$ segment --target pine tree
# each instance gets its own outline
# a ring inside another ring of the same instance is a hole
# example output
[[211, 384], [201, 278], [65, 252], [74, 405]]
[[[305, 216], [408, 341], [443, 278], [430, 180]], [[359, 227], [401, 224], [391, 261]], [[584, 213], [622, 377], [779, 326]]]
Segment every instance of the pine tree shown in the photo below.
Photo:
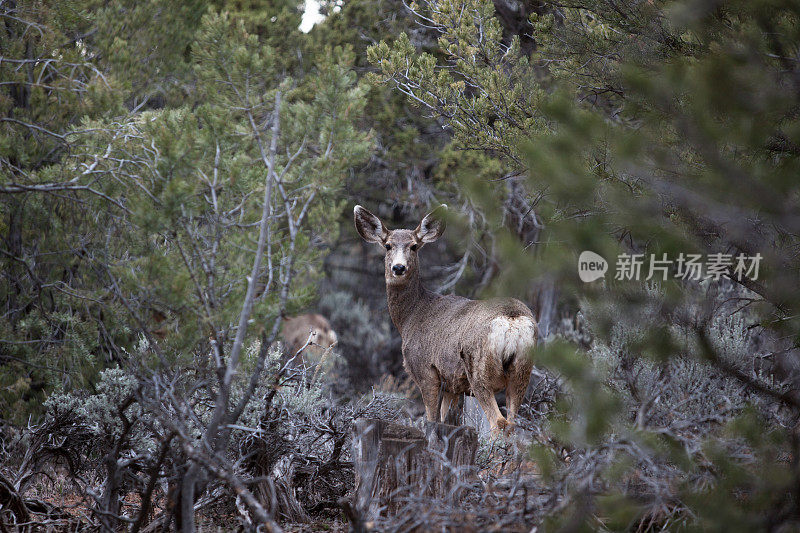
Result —
[[[549, 485], [563, 488], [563, 502], [551, 525], [618, 528], [647, 527], [656, 523], [747, 529], [797, 525], [794, 490], [800, 471], [777, 458], [797, 455], [795, 429], [779, 429], [799, 408], [795, 373], [797, 342], [796, 177], [798, 170], [797, 87], [798, 5], [761, 2], [604, 2], [553, 4], [532, 15], [529, 29], [537, 47], [528, 58], [517, 41], [503, 35], [492, 1], [423, 2], [417, 9], [421, 22], [440, 31], [439, 53], [420, 52], [407, 37], [371, 47], [369, 60], [381, 69], [382, 79], [450, 124], [461, 147], [499, 155], [525, 177], [527, 189], [543, 196], [537, 208], [547, 227], [535, 260], [510, 232], [498, 238], [503, 273], [497, 283], [502, 293], [518, 293], [538, 277], [550, 275], [587, 318], [593, 339], [589, 352], [560, 341], [537, 353], [537, 361], [562, 374], [570, 393], [552, 417], [553, 438], [577, 450], [573, 467], [545, 468]], [[651, 259], [697, 253], [704, 257], [762, 257], [758, 278], [730, 274], [728, 281], [659, 281], [657, 286], [634, 282], [612, 279], [617, 256], [638, 254]], [[584, 249], [598, 253], [612, 262], [605, 281], [586, 285], [576, 277], [577, 254]], [[476, 179], [464, 180], [486, 212], [501, 218], [498, 186]], [[643, 477], [656, 483], [678, 483], [681, 489], [641, 493], [630, 480]], [[759, 362], [751, 335], [773, 347], [768, 366]], [[610, 486], [569, 483], [583, 469]], [[704, 402], [731, 401], [727, 416], [717, 417]], [[547, 446], [537, 450], [541, 466], [559, 464]], [[729, 456], [744, 441], [750, 460], [740, 461]], [[668, 389], [683, 381], [683, 404]], [[723, 421], [739, 416], [720, 431], [705, 419]], [[659, 402], [674, 409], [668, 418], [660, 418]], [[714, 472], [708, 479], [697, 473], [707, 468]]]

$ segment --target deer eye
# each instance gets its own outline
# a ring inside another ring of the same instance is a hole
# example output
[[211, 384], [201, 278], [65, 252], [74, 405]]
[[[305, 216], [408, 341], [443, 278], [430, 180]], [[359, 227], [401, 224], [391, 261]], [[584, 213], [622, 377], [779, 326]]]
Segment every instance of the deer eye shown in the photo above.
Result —
[[385, 243], [385, 249], [387, 250], [391, 250], [391, 245], [387, 243], [386, 245]]
[[418, 246], [416, 245], [418, 244], [412, 244], [410, 248], [412, 251], [416, 251]]

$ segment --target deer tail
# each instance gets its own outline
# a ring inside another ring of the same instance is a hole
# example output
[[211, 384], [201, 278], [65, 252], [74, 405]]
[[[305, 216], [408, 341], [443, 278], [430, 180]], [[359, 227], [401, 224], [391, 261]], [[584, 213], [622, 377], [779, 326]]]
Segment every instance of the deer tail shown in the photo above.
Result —
[[527, 357], [527, 351], [535, 345], [537, 334], [537, 327], [535, 321], [530, 316], [518, 316], [514, 317], [504, 316], [497, 316], [491, 322], [487, 342], [489, 349], [505, 369], [519, 356]]

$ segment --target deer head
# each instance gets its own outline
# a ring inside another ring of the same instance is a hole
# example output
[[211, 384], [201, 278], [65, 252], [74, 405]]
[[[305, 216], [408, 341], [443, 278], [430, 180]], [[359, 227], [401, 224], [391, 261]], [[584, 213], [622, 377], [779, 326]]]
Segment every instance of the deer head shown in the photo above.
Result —
[[385, 252], [385, 277], [387, 285], [401, 286], [419, 277], [417, 252], [424, 244], [436, 241], [444, 232], [445, 224], [441, 216], [447, 206], [443, 204], [432, 212], [426, 215], [414, 230], [401, 229], [389, 231], [378, 217], [359, 205], [354, 207], [355, 227], [364, 240], [381, 245]]

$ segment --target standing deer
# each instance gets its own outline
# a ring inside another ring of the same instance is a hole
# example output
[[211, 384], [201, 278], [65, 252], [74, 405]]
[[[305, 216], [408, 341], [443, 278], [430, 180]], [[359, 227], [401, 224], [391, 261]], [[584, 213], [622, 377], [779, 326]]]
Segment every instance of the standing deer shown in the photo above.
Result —
[[[488, 419], [494, 434], [511, 429], [528, 384], [533, 364], [528, 352], [536, 344], [537, 326], [530, 309], [520, 301], [512, 298], [477, 301], [453, 295], [439, 295], [428, 290], [420, 284], [418, 251], [424, 244], [436, 241], [444, 233], [445, 223], [437, 214], [438, 209], [446, 209], [444, 205], [425, 216], [415, 230], [388, 230], [380, 219], [359, 205], [354, 208], [355, 227], [364, 240], [381, 245], [385, 250], [385, 280], [390, 315], [401, 336], [404, 367], [421, 391], [428, 420], [444, 419], [460, 394], [470, 393], [477, 399]], [[504, 418], [497, 405], [495, 393], [506, 389], [508, 419]]]

